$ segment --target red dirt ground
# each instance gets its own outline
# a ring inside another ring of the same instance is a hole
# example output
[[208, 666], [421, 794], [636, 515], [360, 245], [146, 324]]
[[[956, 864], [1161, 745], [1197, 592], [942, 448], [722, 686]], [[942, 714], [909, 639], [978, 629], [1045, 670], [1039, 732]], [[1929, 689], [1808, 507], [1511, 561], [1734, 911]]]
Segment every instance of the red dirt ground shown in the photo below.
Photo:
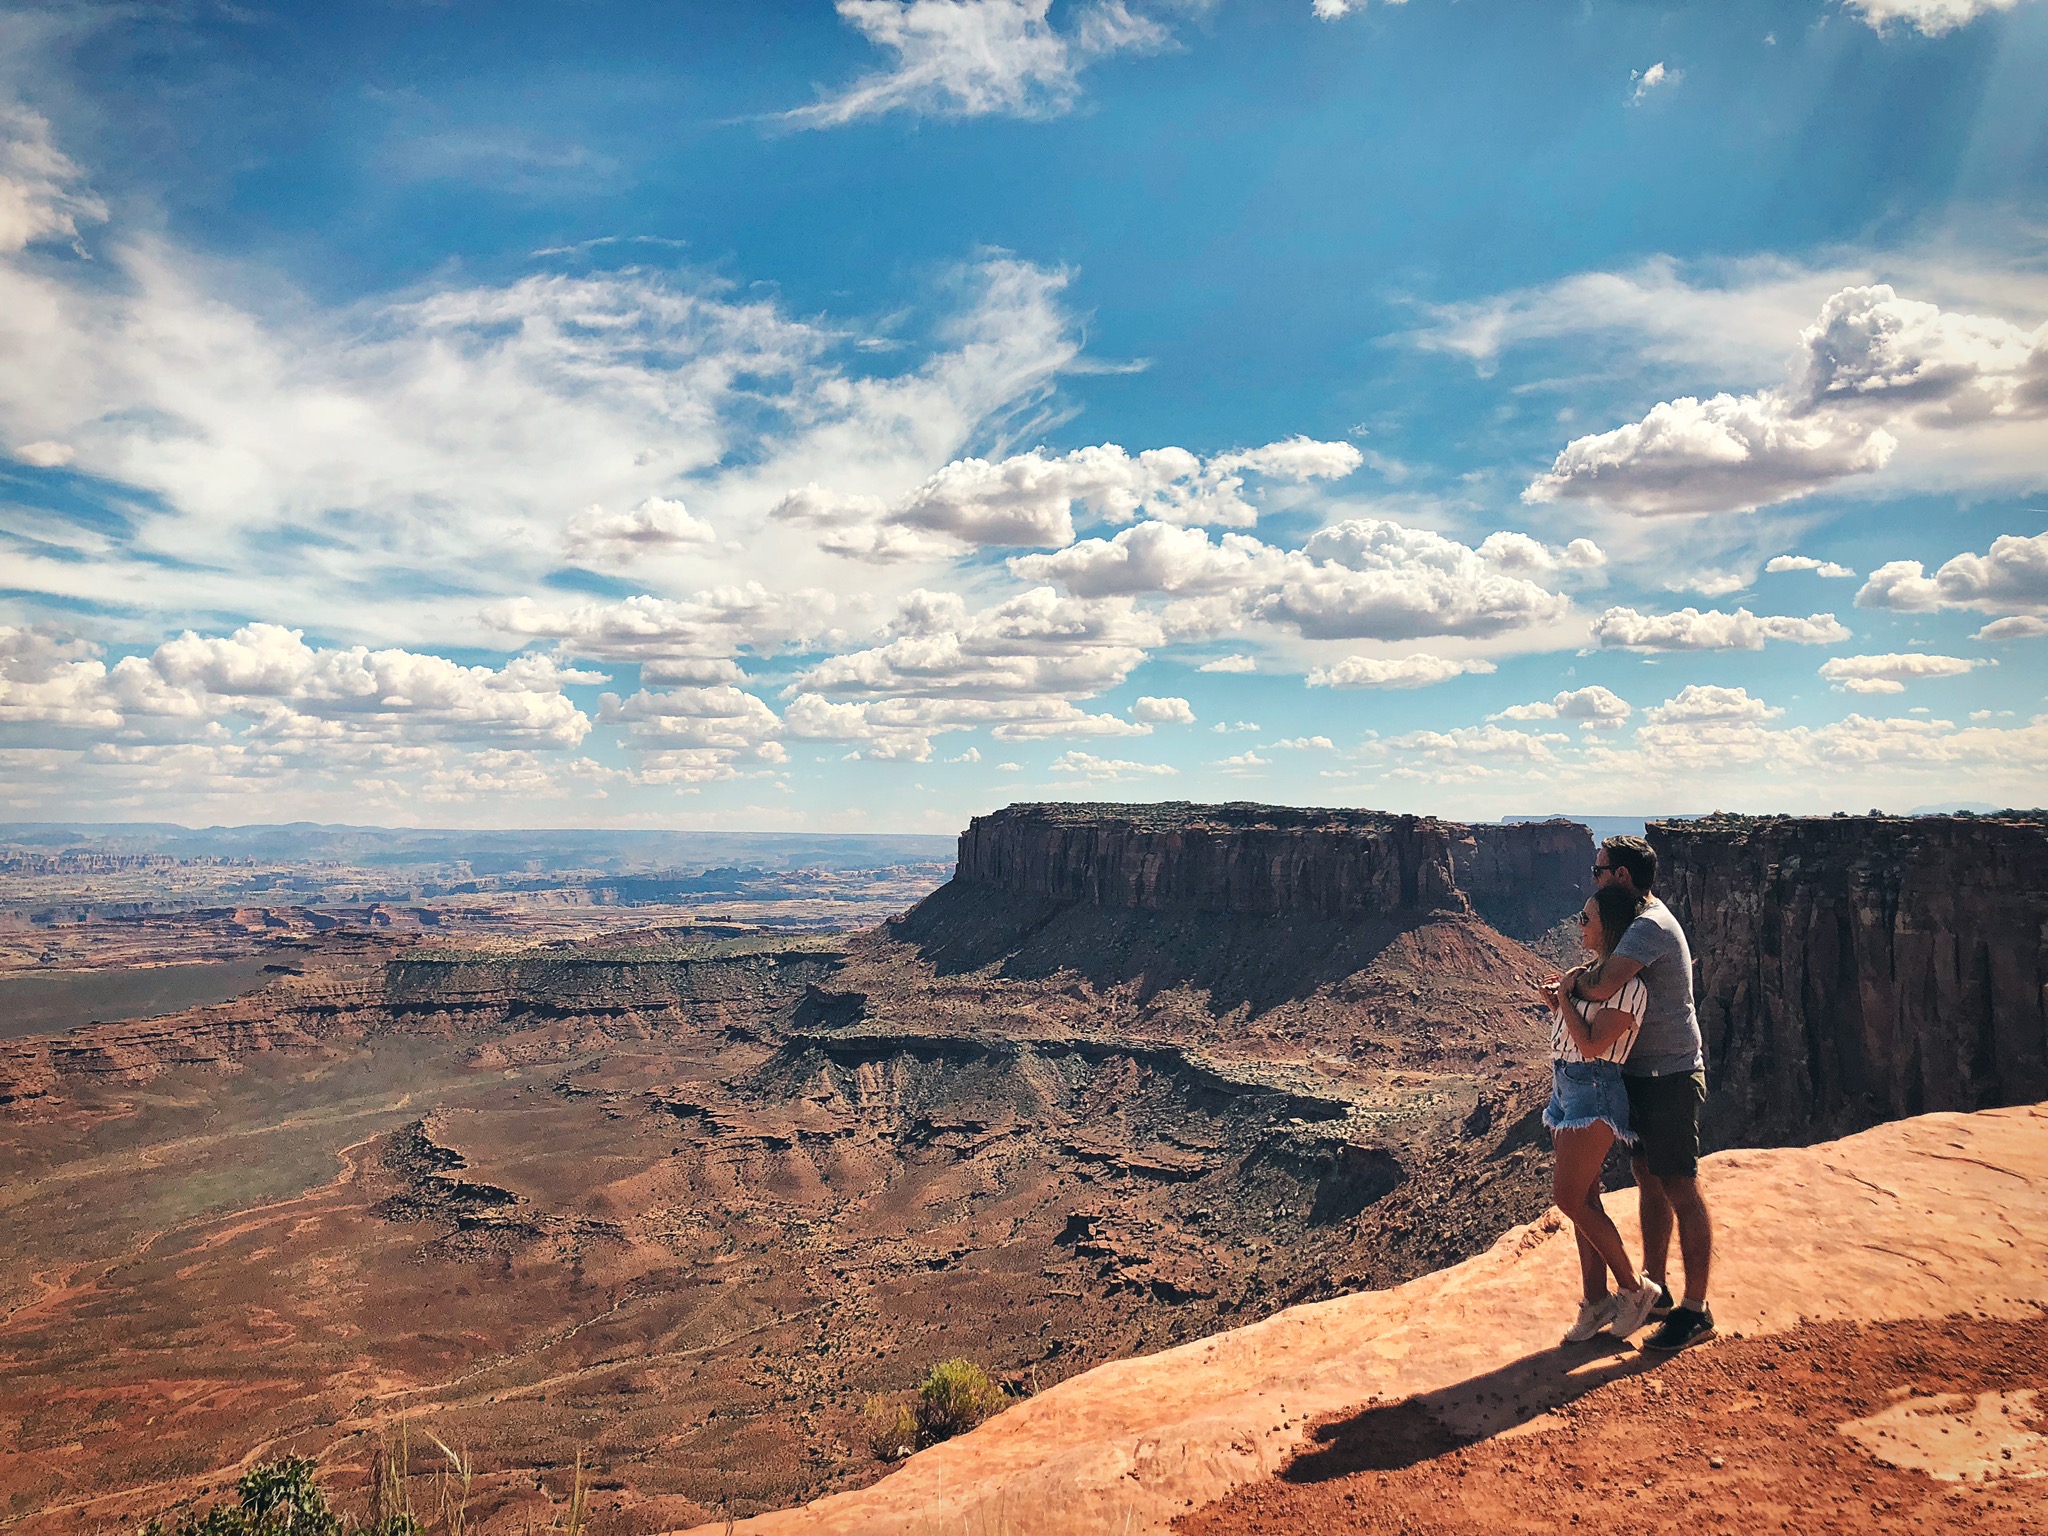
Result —
[[[1664, 1361], [1589, 1345], [1553, 1351], [1502, 1373], [1501, 1398], [1519, 1397], [1507, 1375], [1597, 1361], [1588, 1391], [1563, 1385], [1551, 1411], [1484, 1440], [1468, 1441], [1442, 1424], [1425, 1395], [1318, 1425], [1319, 1447], [1299, 1456], [1278, 1479], [1251, 1485], [1176, 1522], [1186, 1536], [1297, 1536], [1313, 1532], [1403, 1533], [1407, 1536], [1500, 1536], [1524, 1532], [1787, 1532], [1815, 1536], [1884, 1531], [2030, 1536], [2048, 1528], [2048, 1468], [2040, 1435], [2048, 1434], [2048, 1316], [2018, 1323], [1964, 1318], [1870, 1326], [1823, 1323], [1765, 1339], [1724, 1339]], [[1886, 1411], [1939, 1411], [1923, 1400], [1946, 1394], [1953, 1421], [1936, 1418], [1925, 1432], [1939, 1450], [1980, 1443], [1968, 1418], [1974, 1396], [1985, 1393], [2022, 1452], [1989, 1453], [1990, 1464], [2034, 1473], [1949, 1480], [1882, 1464], [1840, 1428]]]

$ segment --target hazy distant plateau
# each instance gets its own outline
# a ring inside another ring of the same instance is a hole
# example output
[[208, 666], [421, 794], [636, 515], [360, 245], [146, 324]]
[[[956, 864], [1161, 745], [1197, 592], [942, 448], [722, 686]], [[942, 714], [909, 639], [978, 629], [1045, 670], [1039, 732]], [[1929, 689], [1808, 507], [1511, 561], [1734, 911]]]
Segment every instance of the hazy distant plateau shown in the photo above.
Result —
[[265, 956], [253, 956], [239, 960], [0, 975], [0, 1040], [69, 1030], [91, 1023], [131, 1021], [231, 1001], [257, 991], [274, 979], [279, 967]]

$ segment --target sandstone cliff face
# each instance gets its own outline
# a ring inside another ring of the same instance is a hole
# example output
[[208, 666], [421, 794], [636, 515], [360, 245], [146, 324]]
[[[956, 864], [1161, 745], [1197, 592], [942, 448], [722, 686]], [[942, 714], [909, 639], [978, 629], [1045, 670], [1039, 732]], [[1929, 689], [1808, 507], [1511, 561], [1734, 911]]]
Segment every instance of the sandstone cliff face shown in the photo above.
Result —
[[1705, 1131], [1715, 1146], [1802, 1143], [1929, 1110], [1972, 1110], [2048, 1098], [2048, 825], [2029, 819], [1849, 817], [1822, 819], [1716, 817], [1697, 822], [1652, 824], [1648, 834], [1660, 857], [1659, 887], [1690, 935], [1711, 1089]]
[[1586, 826], [1566, 819], [1545, 822], [1471, 826], [1452, 844], [1454, 882], [1470, 896], [1474, 908], [1496, 929], [1520, 939], [1534, 939], [1577, 910], [1590, 890], [1594, 842]]
[[1587, 830], [1569, 821], [1473, 828], [1432, 818], [1365, 811], [1169, 802], [1151, 805], [1017, 805], [974, 820], [962, 836], [956, 881], [997, 888], [1033, 900], [1139, 910], [1179, 909], [1269, 917], [1290, 914], [1319, 919], [1353, 919], [1413, 913], [1474, 910], [1507, 932], [1532, 934], [1550, 926], [1582, 898], [1593, 848]]

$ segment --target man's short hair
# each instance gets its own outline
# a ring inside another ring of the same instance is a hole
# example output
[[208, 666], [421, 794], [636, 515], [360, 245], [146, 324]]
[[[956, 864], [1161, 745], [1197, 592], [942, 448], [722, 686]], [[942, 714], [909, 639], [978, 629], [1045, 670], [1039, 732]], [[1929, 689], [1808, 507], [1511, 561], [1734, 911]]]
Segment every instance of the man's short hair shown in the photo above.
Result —
[[1632, 836], [1613, 836], [1605, 839], [1601, 845], [1613, 866], [1627, 871], [1636, 890], [1645, 894], [1653, 890], [1657, 864], [1657, 855], [1649, 843], [1643, 838]]

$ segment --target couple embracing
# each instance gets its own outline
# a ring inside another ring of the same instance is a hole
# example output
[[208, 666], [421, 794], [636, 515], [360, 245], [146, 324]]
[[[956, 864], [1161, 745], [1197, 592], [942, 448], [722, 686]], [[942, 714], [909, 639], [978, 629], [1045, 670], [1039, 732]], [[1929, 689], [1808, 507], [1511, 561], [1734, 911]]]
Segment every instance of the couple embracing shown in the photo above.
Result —
[[[1662, 1323], [1643, 1348], [1672, 1353], [1703, 1341], [1715, 1333], [1707, 1296], [1712, 1250], [1712, 1225], [1698, 1186], [1699, 1117], [1706, 1091], [1701, 1037], [1695, 1012], [1690, 945], [1670, 909], [1653, 894], [1657, 855], [1641, 837], [1613, 837], [1602, 842], [1592, 866], [1596, 889], [1580, 913], [1583, 944], [1594, 959], [1553, 979], [1541, 989], [1552, 1010], [1553, 1095], [1542, 1117], [1554, 1136], [1554, 1202], [1575, 1227], [1584, 1292], [1580, 1311], [1564, 1342], [1583, 1343], [1602, 1331], [1625, 1340], [1653, 1319]], [[1639, 1273], [1601, 1202], [1601, 1169], [1616, 1139], [1628, 1146], [1638, 1193], [1645, 1260]], [[1678, 1231], [1683, 1267], [1682, 1299], [1676, 1301], [1666, 1279], [1673, 1225]]]

